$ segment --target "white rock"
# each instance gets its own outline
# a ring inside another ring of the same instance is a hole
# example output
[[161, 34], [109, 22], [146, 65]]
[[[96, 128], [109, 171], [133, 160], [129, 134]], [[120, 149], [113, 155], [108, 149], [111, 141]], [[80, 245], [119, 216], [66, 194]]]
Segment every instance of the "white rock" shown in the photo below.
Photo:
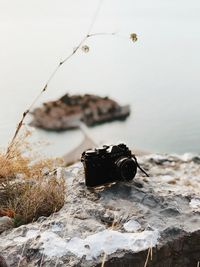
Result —
[[193, 199], [192, 198], [189, 204], [191, 208], [195, 210], [200, 209], [200, 199], [196, 198]]
[[191, 160], [192, 160], [192, 159], [194, 156], [194, 154], [190, 153], [184, 153], [183, 155], [179, 155], [179, 157], [182, 161], [187, 162]]
[[18, 236], [15, 238], [14, 239], [15, 242], [21, 243], [26, 242], [31, 239], [36, 237], [39, 233], [40, 231], [35, 229], [31, 229], [27, 231], [26, 236]]
[[141, 229], [141, 226], [137, 221], [133, 220], [129, 220], [129, 221], [125, 223], [123, 227], [124, 227], [124, 229], [128, 232], [136, 232]]
[[44, 232], [41, 236], [40, 242], [42, 243], [43, 254], [51, 258], [52, 257], [60, 257], [66, 255], [68, 251], [80, 258], [85, 255], [87, 260], [91, 260], [98, 257], [103, 253], [106, 253], [106, 255], [110, 255], [118, 250], [130, 250], [134, 252], [145, 250], [156, 245], [159, 237], [159, 231], [145, 231], [138, 233], [122, 233], [117, 231], [111, 230], [105, 230], [89, 236], [83, 239], [76, 237], [73, 238], [68, 242], [64, 240], [56, 234], [48, 231]]

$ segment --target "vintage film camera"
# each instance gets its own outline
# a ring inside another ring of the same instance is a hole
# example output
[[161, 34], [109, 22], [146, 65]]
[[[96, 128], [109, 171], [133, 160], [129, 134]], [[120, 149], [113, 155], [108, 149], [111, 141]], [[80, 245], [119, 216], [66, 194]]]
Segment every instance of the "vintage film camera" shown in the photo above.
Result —
[[113, 145], [109, 146], [105, 145], [101, 148], [96, 149], [92, 150], [86, 150], [82, 155], [81, 160], [84, 166], [85, 174], [85, 180], [86, 186], [91, 187], [101, 186], [102, 185], [119, 181], [128, 181], [132, 180], [135, 176], [137, 172], [137, 167], [144, 173], [148, 176], [147, 174], [139, 165], [136, 158], [125, 144], [120, 144], [118, 145]]

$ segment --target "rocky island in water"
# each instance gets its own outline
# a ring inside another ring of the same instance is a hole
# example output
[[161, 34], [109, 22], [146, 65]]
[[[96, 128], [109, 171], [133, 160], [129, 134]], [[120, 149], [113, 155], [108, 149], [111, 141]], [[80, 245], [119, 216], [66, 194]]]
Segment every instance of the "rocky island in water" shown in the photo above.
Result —
[[33, 126], [42, 128], [47, 130], [58, 131], [66, 130], [72, 128], [77, 128], [80, 126], [80, 122], [84, 123], [88, 126], [92, 126], [106, 122], [116, 120], [125, 120], [129, 116], [130, 112], [130, 108], [128, 105], [124, 106], [120, 106], [117, 102], [107, 97], [101, 97], [94, 95], [87, 94], [83, 95], [72, 95], [66, 94], [56, 101], [52, 101], [44, 103], [42, 107], [37, 108], [32, 112], [33, 118], [31, 125]]

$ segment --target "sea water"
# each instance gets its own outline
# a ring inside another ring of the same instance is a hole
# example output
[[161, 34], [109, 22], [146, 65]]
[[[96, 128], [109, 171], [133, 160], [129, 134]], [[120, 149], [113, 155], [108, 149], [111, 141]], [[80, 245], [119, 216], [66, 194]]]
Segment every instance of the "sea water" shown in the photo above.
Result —
[[[91, 50], [86, 54], [80, 51], [65, 64], [59, 70], [46, 91], [35, 105], [35, 107], [46, 101], [56, 99], [66, 93], [92, 93], [113, 98], [121, 104], [131, 104], [131, 116], [124, 122], [115, 122], [106, 124], [89, 129], [89, 134], [99, 144], [125, 142], [131, 147], [154, 152], [168, 152], [173, 153], [194, 152], [199, 153], [200, 149], [200, 57], [199, 49], [200, 45], [200, 1], [172, 0], [165, 1], [151, 0], [128, 0], [124, 1], [116, 0], [103, 1], [91, 33], [102, 32], [108, 33], [115, 32], [114, 36], [97, 36], [86, 41]], [[6, 1], [0, 0], [0, 94], [0, 140], [2, 146], [6, 145], [11, 138], [22, 113], [26, 110], [45, 84], [49, 76], [60, 61], [70, 54], [87, 32], [94, 16], [98, 1], [90, 0], [42, 0], [32, 0]], [[53, 155], [60, 155], [72, 149], [80, 143], [83, 137], [79, 129], [60, 133], [47, 132], [35, 129], [33, 133], [34, 139], [48, 141], [52, 144], [43, 150]], [[128, 36], [133, 32], [137, 33], [139, 40], [133, 44]], [[31, 117], [27, 117], [26, 124], [30, 121]]]

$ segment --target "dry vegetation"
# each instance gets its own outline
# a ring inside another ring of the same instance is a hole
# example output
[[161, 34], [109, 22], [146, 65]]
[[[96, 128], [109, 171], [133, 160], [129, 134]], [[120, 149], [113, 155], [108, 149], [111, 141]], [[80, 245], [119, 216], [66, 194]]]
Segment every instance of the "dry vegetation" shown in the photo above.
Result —
[[[6, 151], [0, 153], [0, 216], [6, 215], [14, 218], [15, 224], [16, 226], [36, 220], [39, 216], [48, 216], [53, 212], [58, 210], [63, 206], [64, 202], [65, 189], [64, 180], [58, 178], [54, 176], [45, 176], [45, 169], [49, 171], [55, 167], [60, 165], [57, 161], [50, 159], [44, 159], [36, 161], [34, 157], [32, 158], [26, 153], [31, 151], [26, 141], [29, 133], [21, 134], [25, 119], [30, 112], [32, 108], [43, 93], [47, 91], [49, 84], [63, 64], [64, 64], [81, 49], [85, 53], [89, 52], [90, 48], [89, 46], [85, 45], [85, 41], [96, 36], [116, 35], [116, 32], [103, 32], [91, 33], [103, 1], [100, 0], [96, 11], [87, 33], [76, 47], [71, 53], [58, 63], [45, 84], [41, 89], [40, 93], [35, 97], [27, 110], [22, 115], [22, 117], [18, 124], [11, 142]], [[131, 33], [129, 37], [133, 42], [137, 42], [137, 36], [135, 33]]]
[[36, 161], [34, 155], [31, 155], [31, 149], [27, 140], [30, 133], [26, 131], [27, 132], [18, 136], [10, 147], [8, 153], [0, 152], [0, 216], [6, 215], [13, 218], [16, 226], [34, 221], [41, 216], [48, 216], [62, 207], [64, 203], [65, 193], [65, 184], [62, 178], [58, 178], [54, 175], [45, 175], [45, 173], [51, 172], [54, 168], [62, 164], [61, 160], [55, 159], [40, 159]]

